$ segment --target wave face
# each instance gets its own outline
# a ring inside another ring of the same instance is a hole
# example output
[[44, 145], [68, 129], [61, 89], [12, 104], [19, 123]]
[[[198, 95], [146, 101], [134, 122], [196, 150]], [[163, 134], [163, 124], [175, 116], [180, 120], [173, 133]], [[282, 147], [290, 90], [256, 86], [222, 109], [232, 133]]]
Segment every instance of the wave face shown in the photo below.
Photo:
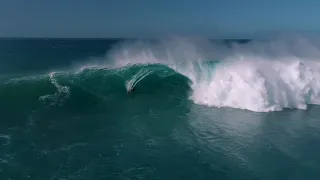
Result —
[[[170, 88], [180, 87], [181, 94], [188, 94], [187, 98], [197, 104], [213, 107], [226, 107], [243, 109], [260, 112], [279, 111], [288, 108], [306, 109], [309, 104], [320, 105], [320, 61], [319, 40], [296, 36], [289, 38], [281, 38], [265, 41], [254, 41], [243, 43], [220, 43], [198, 38], [187, 38], [179, 37], [154, 41], [141, 41], [125, 42], [113, 47], [108, 53], [106, 57], [96, 58], [85, 63], [81, 63], [68, 72], [54, 73], [27, 79], [41, 84], [38, 88], [42, 86], [41, 93], [37, 90], [33, 93], [40, 97], [36, 98], [41, 102], [61, 103], [64, 99], [68, 99], [74, 88], [83, 88], [90, 93], [126, 97], [129, 90], [136, 88], [135, 93], [154, 93], [158, 91], [170, 94]], [[10, 89], [8, 84], [19, 82], [26, 79], [11, 79], [3, 86]], [[8, 91], [2, 90], [2, 96], [6, 99]], [[24, 86], [21, 82], [19, 86]]]
[[[132, 65], [121, 68], [87, 68], [77, 72], [52, 72], [47, 75], [35, 76], [31, 76], [11, 79], [0, 86], [0, 96], [1, 100], [0, 105], [4, 109], [12, 109], [25, 111], [28, 106], [31, 110], [39, 107], [40, 102], [40, 107], [57, 106], [67, 106], [72, 105], [68, 109], [78, 105], [90, 106], [91, 103], [103, 103], [107, 105], [111, 105], [115, 102], [122, 102], [131, 98], [136, 95], [142, 95], [146, 96], [151, 95], [163, 99], [170, 96], [171, 92], [177, 99], [187, 99], [189, 90], [189, 79], [177, 73], [172, 69], [164, 65], [159, 64], [149, 65]], [[134, 88], [137, 90], [129, 94], [129, 90]]]

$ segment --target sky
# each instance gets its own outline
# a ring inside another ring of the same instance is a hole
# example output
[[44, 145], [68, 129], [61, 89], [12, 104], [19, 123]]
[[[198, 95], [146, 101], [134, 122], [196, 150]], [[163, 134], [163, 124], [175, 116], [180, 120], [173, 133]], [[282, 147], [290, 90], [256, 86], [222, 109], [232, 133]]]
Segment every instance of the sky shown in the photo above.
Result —
[[320, 32], [320, 25], [319, 21], [320, 13], [319, 9], [320, 5], [320, 0], [202, 0], [0, 0], [0, 37], [104, 37], [108, 38], [127, 37], [150, 37], [174, 35], [187, 35], [211, 37], [248, 37], [260, 32], [286, 30]]

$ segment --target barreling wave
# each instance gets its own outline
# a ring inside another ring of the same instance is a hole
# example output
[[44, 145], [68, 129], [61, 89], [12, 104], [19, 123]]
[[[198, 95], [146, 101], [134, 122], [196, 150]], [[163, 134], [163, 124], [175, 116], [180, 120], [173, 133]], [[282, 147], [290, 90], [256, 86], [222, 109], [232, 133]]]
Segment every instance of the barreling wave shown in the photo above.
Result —
[[260, 112], [279, 111], [288, 108], [306, 109], [309, 104], [320, 105], [320, 62], [318, 58], [320, 54], [317, 43], [310, 40], [299, 37], [289, 41], [285, 40], [253, 42], [244, 44], [232, 44], [224, 45], [201, 39], [177, 38], [162, 41], [152, 42], [139, 41], [132, 43], [125, 43], [109, 51], [107, 57], [102, 59], [96, 59], [95, 64], [91, 61], [76, 68], [77, 72], [52, 73], [48, 75], [27, 79], [30, 83], [21, 83], [27, 80], [11, 80], [1, 88], [10, 89], [1, 93], [1, 98], [6, 98], [8, 93], [14, 88], [21, 87], [21, 92], [25, 88], [35, 87], [32, 93], [39, 101], [50, 101], [54, 103], [62, 103], [71, 96], [73, 89], [81, 88], [85, 91], [98, 95], [118, 97], [127, 97], [129, 89], [136, 88], [135, 93], [154, 93], [158, 92], [170, 94], [170, 89], [178, 88], [180, 92], [175, 95], [188, 94], [187, 98], [197, 104], [212, 107], [227, 107], [243, 109]]

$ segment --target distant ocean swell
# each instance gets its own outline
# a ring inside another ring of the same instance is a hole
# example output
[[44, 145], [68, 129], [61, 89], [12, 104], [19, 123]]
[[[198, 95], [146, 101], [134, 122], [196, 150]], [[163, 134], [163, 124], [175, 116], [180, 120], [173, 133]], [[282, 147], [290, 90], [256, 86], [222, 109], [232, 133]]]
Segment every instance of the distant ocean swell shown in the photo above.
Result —
[[[315, 51], [316, 45], [301, 45], [301, 53], [296, 53], [297, 46], [288, 48], [285, 43], [273, 42], [242, 45], [236, 45], [229, 47], [218, 45], [205, 40], [197, 40], [181, 38], [174, 39], [151, 43], [142, 41], [122, 44], [109, 51], [105, 58], [97, 58], [68, 71], [54, 72], [44, 75], [11, 79], [3, 83], [0, 87], [0, 97], [2, 101], [20, 104], [19, 100], [34, 105], [40, 102], [44, 105], [61, 105], [72, 99], [75, 92], [83, 93], [76, 98], [117, 98], [122, 100], [137, 95], [162, 93], [161, 95], [175, 96], [189, 100], [197, 104], [213, 107], [226, 107], [243, 109], [260, 112], [279, 111], [288, 108], [306, 109], [309, 104], [320, 105], [320, 62], [317, 57], [320, 57], [320, 53]], [[134, 87], [135, 91], [128, 94], [127, 90]]]

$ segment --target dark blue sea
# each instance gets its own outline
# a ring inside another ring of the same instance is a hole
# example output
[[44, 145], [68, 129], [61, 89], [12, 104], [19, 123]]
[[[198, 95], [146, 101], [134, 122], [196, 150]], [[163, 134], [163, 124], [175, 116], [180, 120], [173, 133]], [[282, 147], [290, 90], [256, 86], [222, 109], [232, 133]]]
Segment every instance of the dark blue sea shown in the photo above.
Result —
[[299, 37], [279, 37], [261, 40], [214, 40], [190, 37], [174, 37], [159, 39], [57, 39], [34, 38], [24, 39], [12, 38], [0, 39], [0, 180], [7, 180], [194, 180], [319, 180], [320, 164], [320, 39]]

